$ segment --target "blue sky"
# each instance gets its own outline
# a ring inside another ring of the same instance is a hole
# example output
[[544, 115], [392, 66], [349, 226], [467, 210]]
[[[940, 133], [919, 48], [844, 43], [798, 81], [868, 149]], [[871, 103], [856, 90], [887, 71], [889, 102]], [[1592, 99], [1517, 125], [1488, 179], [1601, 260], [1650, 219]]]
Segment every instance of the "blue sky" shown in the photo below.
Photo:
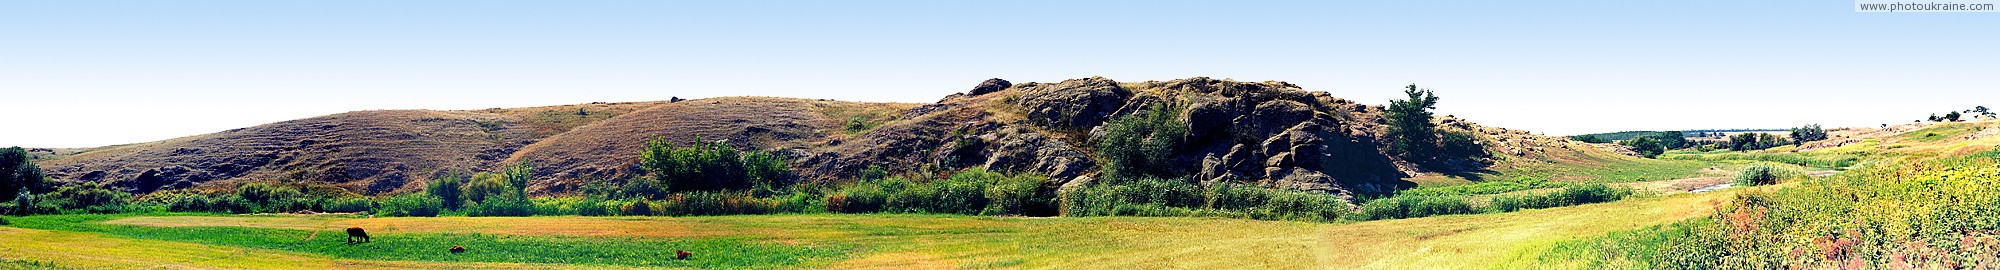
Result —
[[1484, 124], [1560, 135], [1625, 130], [1784, 127], [1813, 123], [1847, 127], [1907, 122], [1937, 112], [2000, 103], [2000, 32], [2000, 13], [1856, 13], [1848, 1], [1528, 1], [1202, 2], [1191, 1], [958, 3], [913, 2], [422, 1], [0, 1], [0, 114], [28, 130], [0, 131], [0, 145], [79, 147], [152, 141], [318, 115], [369, 109], [466, 109], [747, 95], [927, 103], [995, 77], [1021, 82], [1100, 76], [1124, 82], [1203, 76], [1250, 81], [1280, 80], [1366, 103], [1384, 104], [1412, 82], [1441, 95], [1440, 111]]

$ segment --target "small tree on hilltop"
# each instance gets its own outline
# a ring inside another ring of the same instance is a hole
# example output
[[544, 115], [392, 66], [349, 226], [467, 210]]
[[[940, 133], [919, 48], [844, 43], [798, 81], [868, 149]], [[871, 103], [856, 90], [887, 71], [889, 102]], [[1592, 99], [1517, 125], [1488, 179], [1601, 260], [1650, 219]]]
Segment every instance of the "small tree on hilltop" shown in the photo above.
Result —
[[1413, 161], [1425, 161], [1436, 158], [1437, 138], [1434, 125], [1431, 121], [1433, 114], [1429, 110], [1434, 109], [1438, 99], [1430, 89], [1419, 89], [1414, 83], [1406, 87], [1405, 93], [1409, 99], [1393, 100], [1385, 113], [1389, 122], [1387, 137], [1389, 141], [1388, 149], [1391, 153]]
[[1828, 136], [1825, 129], [1823, 129], [1819, 124], [1812, 124], [1804, 126], [1791, 129], [1789, 136], [1793, 142], [1794, 145], [1801, 145], [1807, 142], [1823, 140], [1827, 139]]

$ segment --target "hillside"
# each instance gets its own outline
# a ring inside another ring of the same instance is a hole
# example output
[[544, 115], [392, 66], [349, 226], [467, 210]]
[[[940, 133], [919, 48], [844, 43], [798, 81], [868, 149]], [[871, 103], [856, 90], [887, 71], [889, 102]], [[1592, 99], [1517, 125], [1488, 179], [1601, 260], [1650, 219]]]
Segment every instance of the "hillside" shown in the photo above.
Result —
[[1551, 168], [1610, 167], [1643, 160], [1621, 154], [1617, 147], [1478, 125], [1449, 115], [1436, 120], [1445, 131], [1471, 132], [1491, 158], [1460, 158], [1425, 164], [1412, 163], [1384, 153], [1382, 107], [1343, 99], [1283, 82], [1242, 82], [1204, 78], [1126, 83], [1096, 77], [1049, 83], [1012, 83], [996, 79], [930, 104], [852, 102], [769, 97], [730, 97], [689, 100], [590, 104], [462, 111], [404, 110], [354, 112], [282, 122], [162, 141], [99, 148], [39, 162], [52, 177], [65, 181], [98, 181], [139, 193], [165, 188], [223, 187], [247, 181], [337, 186], [361, 194], [399, 193], [419, 189], [422, 182], [442, 174], [492, 170], [504, 164], [531, 162], [538, 168], [530, 190], [540, 194], [564, 193], [592, 181], [620, 181], [633, 175], [639, 147], [653, 137], [684, 145], [699, 140], [724, 140], [735, 147], [773, 150], [790, 156], [798, 182], [841, 182], [874, 165], [899, 174], [937, 174], [964, 167], [1048, 175], [1055, 186], [1090, 183], [1100, 170], [1093, 143], [1109, 120], [1161, 108], [1173, 109], [1189, 133], [1170, 158], [1184, 173], [1207, 184], [1223, 181], [1342, 194], [1378, 194], [1419, 185], [1463, 183], [1496, 176], [1531, 175], [1565, 178]]

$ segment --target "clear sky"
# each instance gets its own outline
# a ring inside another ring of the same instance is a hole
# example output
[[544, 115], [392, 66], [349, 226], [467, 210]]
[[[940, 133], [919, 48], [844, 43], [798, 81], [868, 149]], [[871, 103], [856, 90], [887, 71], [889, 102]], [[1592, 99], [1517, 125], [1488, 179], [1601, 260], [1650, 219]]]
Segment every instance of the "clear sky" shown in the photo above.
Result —
[[1439, 93], [1439, 111], [1488, 125], [1561, 135], [1609, 131], [1787, 127], [1813, 123], [1847, 127], [1907, 122], [1934, 113], [2000, 102], [2000, 13], [1855, 13], [1852, 1], [1322, 1], [1307, 2], [1189, 1], [960, 3], [973, 1], [846, 2], [688, 1], [0, 1], [0, 116], [0, 146], [79, 147], [152, 141], [353, 110], [388, 109], [466, 109], [746, 95], [928, 103], [994, 76], [1019, 83], [1099, 76], [1127, 82], [1205, 76], [1250, 81], [1280, 80], [1366, 103], [1384, 104], [1411, 82]]

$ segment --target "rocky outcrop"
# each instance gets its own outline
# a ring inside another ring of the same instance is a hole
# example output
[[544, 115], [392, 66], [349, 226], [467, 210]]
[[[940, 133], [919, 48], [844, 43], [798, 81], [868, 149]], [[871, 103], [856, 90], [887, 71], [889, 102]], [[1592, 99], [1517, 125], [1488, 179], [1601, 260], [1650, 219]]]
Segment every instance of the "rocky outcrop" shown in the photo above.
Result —
[[1013, 84], [1005, 80], [997, 78], [993, 78], [982, 82], [967, 93], [970, 95], [982, 95], [1003, 90], [1013, 86]]
[[1067, 80], [1057, 83], [1026, 83], [1017, 86], [1021, 91], [1018, 105], [1026, 109], [1028, 119], [1036, 124], [1048, 127], [1063, 129], [1087, 129], [1098, 125], [1106, 120], [1132, 96], [1131, 92], [1122, 88], [1114, 81], [1100, 77]]
[[984, 149], [987, 160], [981, 165], [989, 170], [1016, 172], [1030, 172], [1045, 175], [1057, 182], [1065, 182], [1083, 175], [1096, 167], [1095, 161], [1079, 150], [1066, 142], [1014, 127], [1008, 127], [994, 134], [998, 139], [988, 148]]

